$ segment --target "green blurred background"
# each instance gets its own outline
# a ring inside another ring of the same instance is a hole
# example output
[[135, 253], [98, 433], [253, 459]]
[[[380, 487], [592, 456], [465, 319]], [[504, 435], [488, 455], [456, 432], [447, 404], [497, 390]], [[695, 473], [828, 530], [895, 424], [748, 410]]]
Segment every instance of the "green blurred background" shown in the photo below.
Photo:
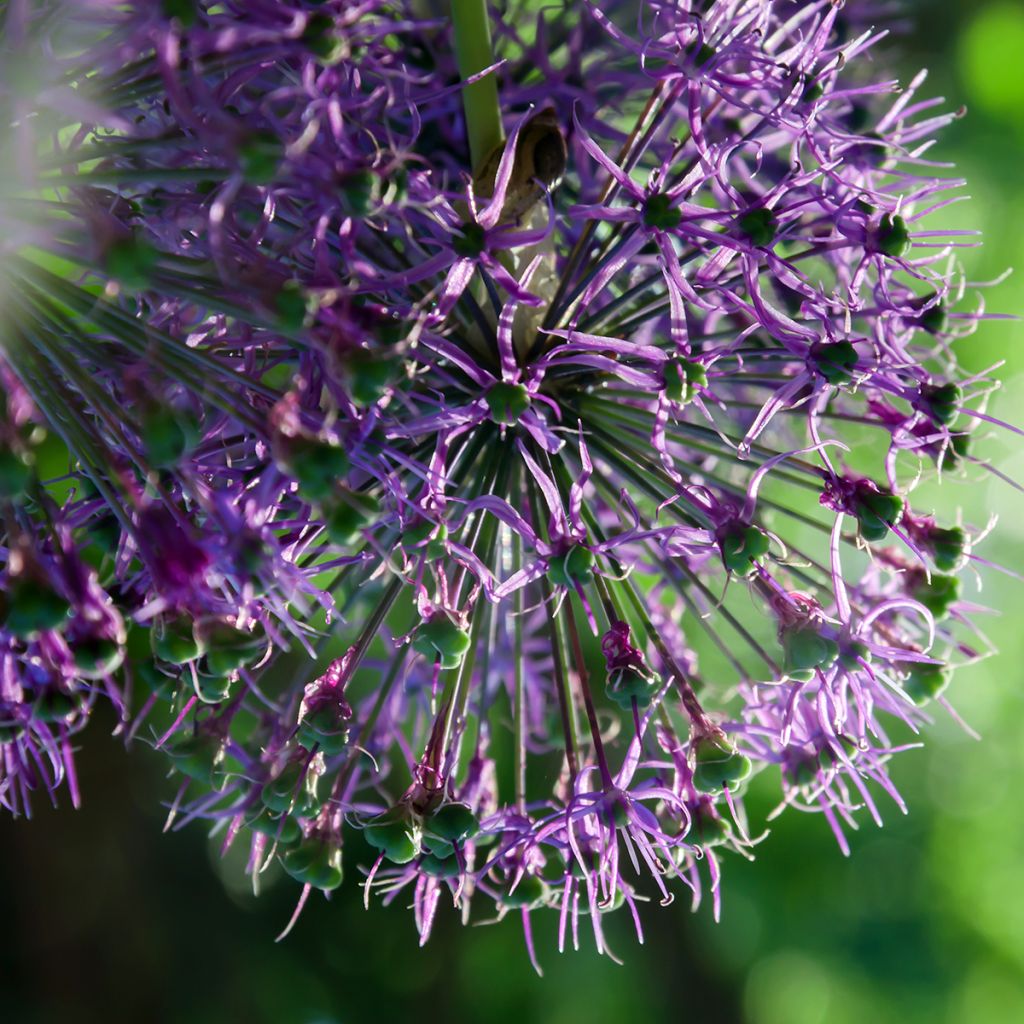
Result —
[[[648, 942], [637, 947], [622, 913], [608, 919], [611, 940], [625, 967], [585, 951], [557, 955], [551, 919], [538, 928], [543, 980], [531, 972], [517, 922], [463, 929], [442, 909], [432, 943], [421, 951], [405, 906], [364, 912], [355, 884], [344, 886], [331, 902], [313, 898], [293, 936], [273, 944], [296, 899], [295, 885], [272, 876], [258, 901], [248, 894], [239, 863], [221, 861], [200, 828], [164, 835], [157, 797], [169, 798], [174, 787], [143, 749], [129, 757], [100, 721], [90, 729], [80, 759], [85, 805], [81, 811], [41, 809], [34, 822], [0, 820], [0, 1018], [17, 1024], [139, 1021], [154, 1024], [335, 1024], [409, 1018], [565, 1024], [684, 1020], [693, 1024], [1016, 1024], [1024, 1021], [1024, 695], [1024, 631], [1015, 612], [1024, 605], [1024, 584], [988, 571], [981, 600], [1005, 612], [983, 623], [1002, 654], [958, 673], [950, 696], [984, 741], [976, 742], [941, 714], [925, 749], [898, 757], [893, 774], [912, 811], [906, 818], [890, 805], [882, 832], [867, 822], [852, 839], [853, 857], [842, 858], [822, 818], [791, 813], [777, 821], [753, 864], [731, 856], [725, 865], [723, 920], [716, 926], [707, 906], [694, 916], [681, 898], [671, 909], [649, 908], [644, 918]], [[1024, 10], [1021, 0], [916, 0], [914, 30], [886, 49], [904, 82], [922, 65], [932, 70], [923, 91], [969, 111], [942, 135], [933, 157], [955, 162], [968, 181], [971, 199], [944, 212], [945, 225], [983, 230], [984, 249], [965, 251], [972, 280], [990, 279], [1024, 261]], [[981, 525], [995, 512], [1003, 518], [983, 557], [1024, 569], [1024, 500], [1010, 488], [978, 474], [945, 485], [942, 507], [963, 506], [966, 521]], [[1004, 387], [991, 412], [1024, 422], [1024, 322], [991, 322], [960, 346], [963, 364], [979, 371], [1002, 359]], [[980, 448], [1012, 476], [1024, 480], [1024, 454], [1018, 441], [996, 436]], [[985, 293], [989, 310], [1024, 312], [1024, 278], [1013, 277]], [[776, 794], [763, 778], [749, 800], [755, 821], [771, 807]]]

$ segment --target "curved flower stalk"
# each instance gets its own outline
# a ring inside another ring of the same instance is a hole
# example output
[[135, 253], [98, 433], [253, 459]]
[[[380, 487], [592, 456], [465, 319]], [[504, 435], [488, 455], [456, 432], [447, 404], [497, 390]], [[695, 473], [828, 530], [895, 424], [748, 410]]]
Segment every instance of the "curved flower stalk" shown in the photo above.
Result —
[[[156, 747], [178, 778], [169, 824], [206, 820], [229, 844], [248, 843], [254, 884], [275, 860], [310, 893], [333, 890], [360, 863], [367, 899], [410, 894], [424, 942], [442, 905], [454, 903], [464, 918], [520, 916], [532, 952], [531, 916], [559, 914], [561, 946], [588, 928], [606, 952], [603, 915], [625, 906], [641, 932], [640, 901], [711, 890], [717, 913], [722, 857], [754, 847], [742, 793], [755, 772], [775, 778], [783, 806], [822, 813], [839, 839], [884, 795], [903, 808], [886, 766], [941, 706], [953, 667], [987, 653], [959, 578], [980, 535], [949, 510], [916, 507], [911, 489], [926, 475], [996, 472], [971, 448], [995, 382], [958, 371], [951, 346], [987, 316], [955, 259], [962, 237], [928, 227], [960, 186], [927, 153], [949, 118], [919, 88], [870, 78], [871, 10], [817, 0], [582, 3], [575, 12], [500, 10], [490, 65], [459, 70], [450, 21], [403, 2], [21, 3], [6, 7], [6, 45], [45, 57], [37, 119], [6, 62], [2, 109], [26, 176], [3, 196], [4, 403], [0, 417], [3, 606], [0, 610], [0, 802], [18, 814], [66, 782], [77, 803], [70, 744], [99, 700], [112, 701], [127, 738]], [[488, 78], [497, 83], [505, 141], [470, 165], [461, 91]]]

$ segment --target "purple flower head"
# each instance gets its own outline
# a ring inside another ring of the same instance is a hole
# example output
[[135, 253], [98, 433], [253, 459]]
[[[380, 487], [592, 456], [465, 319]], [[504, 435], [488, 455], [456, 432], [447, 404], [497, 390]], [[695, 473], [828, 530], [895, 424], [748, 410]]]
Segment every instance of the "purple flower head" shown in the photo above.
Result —
[[[9, 38], [45, 59], [35, 101], [60, 130], [11, 136], [28, 185], [0, 195], [6, 320], [0, 344], [0, 802], [17, 814], [66, 783], [78, 802], [70, 745], [100, 700], [113, 704], [126, 736], [167, 759], [177, 780], [168, 826], [203, 820], [229, 846], [244, 842], [254, 887], [275, 860], [302, 886], [298, 904], [360, 877], [366, 900], [409, 901], [421, 940], [452, 906], [465, 923], [519, 916], [534, 964], [533, 915], [557, 914], [561, 947], [588, 933], [608, 953], [603, 916], [624, 907], [642, 937], [641, 904], [683, 890], [720, 908], [722, 862], [757, 845], [742, 795], [756, 772], [777, 780], [782, 808], [821, 812], [843, 849], [863, 810], [880, 822], [879, 793], [903, 807], [887, 765], [946, 703], [952, 668], [985, 652], [961, 575], [982, 536], [948, 508], [925, 513], [910, 498], [920, 477], [1000, 472], [970, 450], [986, 412], [996, 382], [958, 370], [952, 344], [984, 322], [955, 260], [963, 235], [922, 226], [956, 197], [926, 155], [936, 132], [955, 116], [880, 74], [870, 59], [876, 3], [621, 0], [524, 14], [494, 7], [492, 60], [469, 59], [467, 16], [427, 18], [417, 2], [104, 3], [47, 1], [11, 7]], [[20, 111], [28, 101], [5, 72], [0, 95]], [[70, 471], [50, 476], [54, 447]]]

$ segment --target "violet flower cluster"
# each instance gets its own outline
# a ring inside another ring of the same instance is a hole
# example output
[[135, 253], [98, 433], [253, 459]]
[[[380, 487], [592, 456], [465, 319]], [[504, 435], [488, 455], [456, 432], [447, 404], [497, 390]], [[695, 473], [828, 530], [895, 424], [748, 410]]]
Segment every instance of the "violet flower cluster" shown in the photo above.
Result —
[[[556, 914], [560, 947], [591, 935], [605, 953], [604, 915], [623, 907], [641, 935], [640, 900], [719, 899], [720, 861], [758, 842], [742, 803], [749, 778], [765, 771], [784, 806], [822, 814], [844, 851], [859, 810], [879, 819], [880, 795], [903, 807], [887, 765], [941, 706], [952, 668], [987, 652], [959, 578], [980, 532], [911, 499], [921, 478], [993, 471], [970, 446], [995, 383], [959, 372], [951, 348], [986, 315], [957, 264], [958, 233], [927, 228], [960, 186], [927, 152], [952, 113], [877, 73], [872, 5], [811, 0], [608, 0], [570, 4], [500, 3], [491, 11], [492, 59], [463, 73], [447, 8], [410, 0], [153, 0], [133, 3], [13, 1], [5, 6], [1, 106], [11, 165], [0, 201], [3, 322], [0, 425], [0, 803], [17, 815], [64, 787], [78, 804], [72, 749], [101, 701], [113, 707], [120, 734], [168, 760], [172, 828], [198, 820], [247, 851], [252, 882], [279, 863], [307, 896], [355, 880], [368, 900], [410, 902], [424, 942], [442, 905], [471, 921], [518, 917], [531, 953], [534, 914]], [[491, 151], [469, 157], [463, 94], [496, 82], [501, 118]]]

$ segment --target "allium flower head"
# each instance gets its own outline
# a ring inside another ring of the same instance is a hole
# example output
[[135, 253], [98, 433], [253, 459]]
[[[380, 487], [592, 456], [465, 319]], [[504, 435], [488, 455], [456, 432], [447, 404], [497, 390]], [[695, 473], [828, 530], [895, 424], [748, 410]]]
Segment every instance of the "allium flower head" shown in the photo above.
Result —
[[945, 703], [951, 669], [986, 652], [961, 575], [981, 534], [949, 508], [918, 507], [912, 488], [928, 475], [995, 472], [968, 447], [995, 383], [957, 370], [951, 346], [986, 317], [955, 258], [964, 238], [928, 227], [960, 187], [927, 153], [950, 115], [910, 85], [878, 78], [871, 5], [813, 0], [629, 0], [523, 9], [456, 0], [452, 20], [413, 0], [101, 3], [22, 1], [6, 7], [5, 45], [33, 56], [45, 79], [27, 90], [7, 61], [0, 96], [10, 148], [26, 176], [2, 194], [4, 321], [0, 426], [3, 594], [0, 621], [0, 801], [16, 814], [67, 783], [77, 803], [70, 744], [99, 700], [114, 704], [125, 736], [170, 760], [173, 827], [201, 818], [230, 845], [247, 844], [253, 883], [276, 860], [309, 894], [362, 883], [367, 901], [411, 901], [422, 940], [446, 906], [470, 921], [517, 916], [530, 946], [533, 914], [556, 914], [561, 946], [592, 937], [607, 952], [602, 916], [623, 907], [641, 934], [640, 902], [681, 892], [719, 904], [720, 860], [749, 855], [762, 829], [747, 820], [742, 793], [755, 772], [777, 779], [781, 805], [821, 813], [843, 848], [862, 811], [881, 821], [880, 800], [903, 806], [887, 764]]

